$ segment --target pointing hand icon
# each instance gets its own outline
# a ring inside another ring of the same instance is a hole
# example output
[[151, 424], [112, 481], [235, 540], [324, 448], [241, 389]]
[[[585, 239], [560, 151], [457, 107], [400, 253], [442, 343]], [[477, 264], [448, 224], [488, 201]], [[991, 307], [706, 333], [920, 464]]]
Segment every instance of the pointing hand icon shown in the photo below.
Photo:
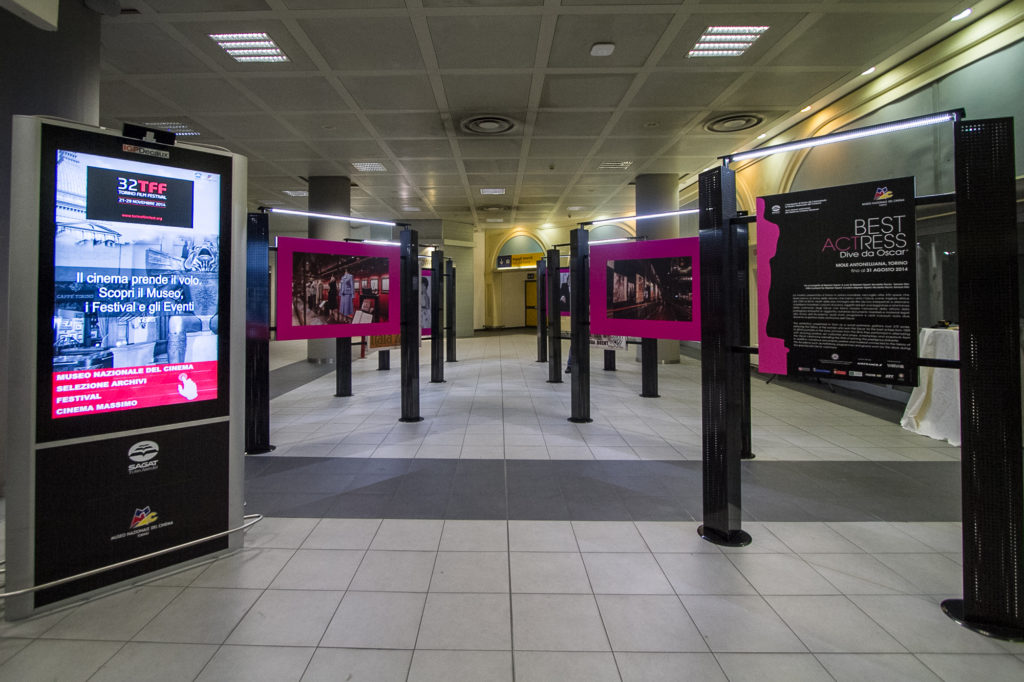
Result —
[[181, 383], [178, 387], [178, 393], [188, 400], [194, 400], [198, 395], [198, 389], [196, 383], [188, 377], [186, 373], [181, 373], [177, 376]]

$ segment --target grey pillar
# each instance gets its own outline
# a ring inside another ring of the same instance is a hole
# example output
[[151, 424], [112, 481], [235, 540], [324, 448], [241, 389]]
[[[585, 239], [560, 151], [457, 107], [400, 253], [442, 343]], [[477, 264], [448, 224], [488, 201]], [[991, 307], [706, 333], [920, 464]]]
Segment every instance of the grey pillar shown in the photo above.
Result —
[[[635, 194], [635, 214], [640, 215], [677, 211], [679, 206], [679, 182], [677, 174], [662, 173], [658, 174], [641, 174], [636, 177]], [[640, 221], [636, 223], [637, 236], [649, 240], [679, 238], [679, 219], [677, 215]], [[679, 363], [679, 344], [677, 340], [659, 339], [657, 346], [657, 357], [660, 363]], [[637, 359], [640, 359], [640, 346], [638, 346]]]
[[[351, 207], [351, 182], [348, 177], [336, 176], [311, 176], [308, 185], [308, 210], [312, 212], [337, 215], [350, 215]], [[308, 234], [310, 238], [326, 240], [342, 241], [350, 236], [350, 226], [347, 221], [343, 221], [315, 218], [308, 218]], [[318, 363], [334, 362], [336, 351], [335, 339], [312, 339], [307, 342], [307, 360]]]
[[[5, 10], [0, 10], [0, 79], [4, 92], [0, 100], [0, 228], [0, 259], [4, 272], [0, 279], [0, 340], [8, 337], [8, 293], [9, 225], [12, 115], [50, 115], [93, 125], [99, 124], [100, 37], [100, 15], [88, 9], [80, 2], [61, 2], [59, 8], [58, 31], [43, 31]], [[0, 399], [0, 433], [7, 433], [7, 398], [4, 390]], [[7, 386], [8, 376], [6, 353], [0, 351], [0, 386]], [[0, 489], [5, 477], [5, 448], [0, 445]]]

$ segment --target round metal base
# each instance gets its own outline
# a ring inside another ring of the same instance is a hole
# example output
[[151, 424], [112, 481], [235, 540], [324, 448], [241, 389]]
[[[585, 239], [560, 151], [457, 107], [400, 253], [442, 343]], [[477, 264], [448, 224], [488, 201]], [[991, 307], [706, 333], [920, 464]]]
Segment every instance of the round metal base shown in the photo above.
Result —
[[399, 420], [400, 422], [411, 423], [419, 422], [425, 419], [422, 417], [401, 417]]
[[697, 530], [699, 536], [705, 540], [717, 545], [732, 547], [740, 547], [749, 545], [752, 541], [751, 537], [747, 532], [740, 530], [733, 531], [727, 534], [723, 534], [719, 532], [701, 525]]
[[752, 452], [745, 452], [740, 455], [741, 460], [752, 460], [756, 458], [756, 455]]
[[941, 603], [942, 611], [958, 624], [970, 630], [986, 636], [1007, 641], [1024, 641], [1024, 627], [1016, 627], [968, 621], [964, 615], [964, 603], [962, 599], [948, 599]]
[[443, 379], [441, 380], [430, 380], [429, 384], [430, 383], [447, 383], [447, 381]]
[[351, 393], [337, 393], [333, 396], [336, 397], [351, 397], [355, 394]]
[[590, 418], [579, 418], [571, 417], [566, 420], [575, 423], [591, 423], [593, 420]]
[[561, 379], [557, 380], [550, 380], [550, 379], [545, 382], [547, 383], [564, 383]]
[[276, 446], [271, 444], [266, 447], [268, 448], [261, 449], [257, 449], [250, 451], [245, 452], [246, 455], [259, 455], [268, 453], [274, 451], [276, 448]]

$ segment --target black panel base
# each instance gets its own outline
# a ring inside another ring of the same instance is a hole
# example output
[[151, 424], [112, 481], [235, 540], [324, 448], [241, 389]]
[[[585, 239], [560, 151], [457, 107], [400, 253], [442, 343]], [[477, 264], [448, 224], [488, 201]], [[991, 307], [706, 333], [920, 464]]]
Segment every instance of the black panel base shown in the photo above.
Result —
[[545, 382], [547, 383], [564, 383], [561, 379], [560, 377], [559, 379], [555, 380], [550, 379]]
[[575, 417], [571, 417], [566, 420], [573, 423], [590, 423], [594, 420], [590, 418], [578, 417], [580, 418]]
[[642, 393], [638, 395], [641, 397], [650, 398], [659, 398], [660, 394], [657, 393], [649, 394]]
[[247, 455], [259, 455], [268, 453], [276, 450], [276, 446], [271, 444], [263, 448], [255, 448], [251, 450], [248, 450], [244, 453]]
[[752, 452], [748, 451], [746, 452], [742, 452], [740, 456], [740, 460], [752, 460], [756, 458], [756, 455]]
[[400, 422], [411, 423], [419, 422], [425, 419], [422, 417], [401, 417], [399, 420]]
[[444, 379], [437, 380], [431, 379], [429, 383], [446, 383], [448, 382]]
[[750, 545], [752, 541], [751, 536], [747, 532], [740, 530], [733, 531], [727, 534], [719, 532], [701, 525], [697, 530], [699, 536], [703, 539], [717, 545], [732, 547], [740, 547]]
[[964, 603], [962, 599], [948, 599], [941, 603], [942, 611], [958, 624], [970, 630], [985, 636], [1007, 641], [1024, 641], [1024, 627], [1016, 627], [984, 623], [966, 620], [964, 616]]

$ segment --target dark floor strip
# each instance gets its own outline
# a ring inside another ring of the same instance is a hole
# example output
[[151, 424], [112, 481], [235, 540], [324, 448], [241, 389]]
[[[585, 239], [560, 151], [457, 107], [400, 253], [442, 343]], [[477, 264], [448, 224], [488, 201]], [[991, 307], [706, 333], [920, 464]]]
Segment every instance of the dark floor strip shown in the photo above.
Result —
[[[691, 461], [564, 461], [276, 457], [271, 455], [246, 457], [246, 510], [277, 517], [498, 519], [539, 520], [679, 521], [702, 518], [701, 462]], [[745, 521], [960, 521], [960, 465], [955, 462], [786, 462], [757, 460], [743, 463], [742, 507]]]
[[322, 364], [305, 361], [300, 361], [281, 367], [270, 372], [270, 398], [272, 399], [280, 396], [334, 371], [336, 365], [324, 363]]

